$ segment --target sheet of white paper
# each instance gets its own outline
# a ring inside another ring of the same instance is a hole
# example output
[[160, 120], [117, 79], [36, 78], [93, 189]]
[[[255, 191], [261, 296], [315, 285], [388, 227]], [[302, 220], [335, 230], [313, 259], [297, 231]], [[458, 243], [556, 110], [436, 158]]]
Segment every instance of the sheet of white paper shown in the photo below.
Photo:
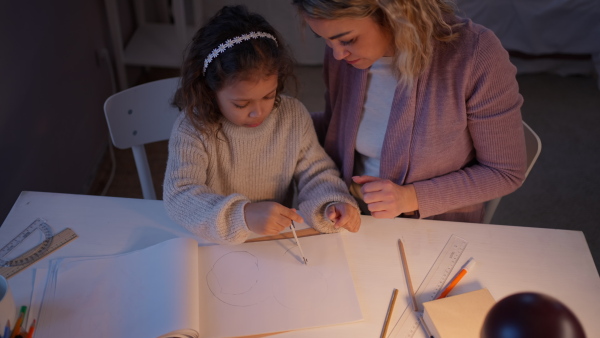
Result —
[[199, 265], [201, 329], [200, 337], [229, 337], [292, 330], [351, 322], [361, 320], [362, 316], [340, 233], [299, 238], [309, 265], [302, 264], [300, 254], [294, 239], [249, 243], [233, 246], [219, 246], [199, 247]]
[[30, 300], [30, 304], [28, 309], [28, 313], [25, 327], [29, 328], [32, 324], [34, 319], [39, 318], [41, 306], [42, 301], [48, 274], [48, 268], [36, 268], [33, 273], [34, 273], [33, 284], [33, 289]]
[[145, 249], [121, 255], [89, 258], [73, 258], [56, 260], [51, 267], [43, 300], [39, 323], [35, 334], [36, 338], [71, 337], [103, 338], [108, 337], [156, 337], [172, 332], [185, 329], [198, 330], [197, 283], [197, 242], [188, 238], [175, 238]]

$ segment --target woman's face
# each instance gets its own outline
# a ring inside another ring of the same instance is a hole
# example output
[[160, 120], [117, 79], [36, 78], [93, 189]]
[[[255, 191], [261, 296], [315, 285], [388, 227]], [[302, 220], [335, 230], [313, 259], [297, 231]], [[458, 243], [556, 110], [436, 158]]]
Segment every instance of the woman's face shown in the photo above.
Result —
[[394, 50], [392, 36], [389, 31], [385, 29], [370, 17], [364, 18], [347, 18], [331, 20], [307, 18], [305, 20], [315, 34], [323, 38], [328, 46], [333, 49], [333, 56], [338, 60], [343, 60], [355, 67], [359, 69], [365, 69], [370, 67], [375, 61], [384, 56], [393, 56]]
[[273, 108], [276, 96], [278, 81], [277, 75], [267, 76], [256, 80], [244, 80], [236, 81], [226, 86], [217, 92], [217, 102], [223, 116], [236, 125], [251, 128], [259, 126], [270, 114]]

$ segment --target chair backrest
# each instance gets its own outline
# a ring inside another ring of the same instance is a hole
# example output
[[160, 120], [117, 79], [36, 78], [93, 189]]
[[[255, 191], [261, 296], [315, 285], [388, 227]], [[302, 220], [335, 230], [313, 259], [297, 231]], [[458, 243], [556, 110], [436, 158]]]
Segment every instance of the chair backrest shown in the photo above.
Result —
[[132, 87], [112, 95], [105, 101], [104, 110], [112, 141], [115, 147], [122, 149], [132, 149], [136, 166], [142, 189], [144, 199], [156, 199], [154, 188], [144, 147], [145, 144], [169, 139], [173, 124], [180, 111], [171, 105], [171, 101], [179, 83], [179, 77], [175, 77], [151, 82]]
[[[525, 178], [527, 178], [541, 151], [542, 146], [541, 141], [537, 134], [532, 130], [530, 126], [523, 121], [524, 132], [525, 136], [525, 141], [527, 157], [527, 169], [525, 174]], [[502, 197], [497, 198], [486, 202], [485, 209], [483, 224], [484, 223], [490, 224], [496, 209]]]

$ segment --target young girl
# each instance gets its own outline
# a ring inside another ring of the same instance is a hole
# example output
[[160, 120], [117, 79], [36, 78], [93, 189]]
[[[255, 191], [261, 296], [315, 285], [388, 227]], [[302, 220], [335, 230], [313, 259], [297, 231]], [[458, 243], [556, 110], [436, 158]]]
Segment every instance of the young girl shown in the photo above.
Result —
[[307, 218], [308, 223], [320, 232], [329, 233], [345, 229], [354, 232], [358, 231], [360, 222], [358, 207], [341, 179], [335, 165], [318, 143], [310, 115], [300, 102], [282, 94], [286, 79], [291, 75], [293, 63], [279, 34], [259, 15], [248, 12], [244, 6], [226, 7], [222, 9], [194, 36], [182, 68], [182, 78], [174, 102], [183, 112], [175, 122], [169, 144], [169, 156], [164, 185], [164, 202], [170, 217], [197, 235], [214, 243], [235, 244], [244, 242], [252, 232], [262, 235], [278, 234], [293, 222], [305, 222], [295, 209], [284, 206], [290, 204], [288, 192], [294, 181], [297, 183], [299, 208]]

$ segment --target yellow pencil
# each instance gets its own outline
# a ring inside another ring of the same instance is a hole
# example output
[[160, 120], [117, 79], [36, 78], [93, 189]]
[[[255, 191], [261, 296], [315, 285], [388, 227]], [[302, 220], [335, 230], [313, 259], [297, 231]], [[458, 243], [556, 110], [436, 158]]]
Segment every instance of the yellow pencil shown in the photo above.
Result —
[[10, 338], [14, 338], [20, 333], [21, 327], [22, 324], [26, 313], [27, 307], [28, 306], [22, 306], [20, 310], [20, 313], [18, 318], [12, 331]]

